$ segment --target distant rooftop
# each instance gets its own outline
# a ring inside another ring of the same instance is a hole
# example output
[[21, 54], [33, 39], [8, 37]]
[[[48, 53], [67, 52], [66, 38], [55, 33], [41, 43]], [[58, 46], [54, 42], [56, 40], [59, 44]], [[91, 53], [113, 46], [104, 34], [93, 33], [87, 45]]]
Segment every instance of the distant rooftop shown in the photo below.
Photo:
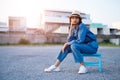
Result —
[[101, 28], [103, 28], [107, 26], [105, 25], [104, 25], [101, 23], [92, 23], [91, 22], [90, 27]]
[[[53, 12], [57, 12], [68, 13], [72, 13], [72, 11], [68, 10], [45, 10], [43, 11]], [[80, 12], [80, 14], [86, 15], [85, 14], [85, 13]]]

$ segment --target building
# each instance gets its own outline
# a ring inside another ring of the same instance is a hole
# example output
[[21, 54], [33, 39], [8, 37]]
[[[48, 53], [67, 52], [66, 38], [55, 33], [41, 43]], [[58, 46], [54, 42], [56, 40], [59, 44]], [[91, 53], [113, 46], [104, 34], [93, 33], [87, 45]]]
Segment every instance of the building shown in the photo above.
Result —
[[[120, 35], [120, 31], [119, 28], [114, 27], [110, 27], [110, 35]], [[120, 38], [114, 38], [109, 40], [111, 41], [109, 42], [116, 44], [116, 45], [120, 45]]]
[[9, 19], [9, 31], [26, 31], [26, 18], [24, 17], [14, 17], [10, 16]]
[[7, 23], [3, 22], [0, 22], [0, 32], [8, 32], [9, 30], [8, 26], [7, 28]]
[[[106, 25], [101, 24], [103, 23], [93, 23], [90, 25], [90, 29], [94, 34], [98, 35], [102, 35], [100, 34], [105, 35], [109, 35], [107, 36], [111, 35], [116, 36], [114, 35], [119, 35], [120, 34], [118, 29], [114, 27], [109, 26], [109, 27]], [[109, 39], [111, 43], [118, 45], [120, 45], [120, 38], [113, 38]], [[102, 38], [98, 39], [99, 42], [103, 41], [105, 39], [100, 39]]]
[[109, 32], [109, 28], [107, 28], [107, 25], [103, 25], [102, 23], [91, 23], [90, 28], [90, 29], [93, 33], [97, 35], [98, 34], [102, 34], [109, 35], [110, 33]]
[[[72, 12], [71, 11], [49, 10], [44, 10], [44, 13], [39, 15], [41, 16], [34, 19], [36, 20], [33, 21], [37, 21], [37, 19], [39, 19], [41, 20], [38, 20], [38, 24], [34, 23], [36, 24], [31, 27], [30, 25], [28, 29], [27, 27], [29, 20], [27, 17], [27, 22], [25, 17], [18, 17], [12, 16], [8, 17], [8, 23], [3, 22], [0, 22], [0, 43], [3, 44], [7, 43], [10, 44], [18, 43], [21, 38], [24, 38], [28, 40], [32, 43], [42, 43], [46, 42], [55, 43], [63, 43], [67, 40], [66, 39], [68, 33], [69, 21], [69, 16], [70, 16]], [[106, 35], [109, 36], [113, 35], [112, 36], [114, 37], [110, 37], [110, 42], [117, 44], [117, 45], [120, 44], [120, 39], [118, 36], [117, 38], [113, 36], [119, 35], [120, 33], [119, 33], [120, 31], [113, 27], [108, 27], [108, 26], [101, 23], [92, 23], [91, 18], [90, 20], [90, 15], [85, 13], [80, 13], [80, 14], [82, 18], [82, 22], [86, 24], [87, 26], [94, 34], [102, 36], [104, 35], [106, 40]], [[100, 42], [105, 39], [103, 37], [99, 37], [98, 41]], [[58, 34], [49, 34], [51, 33], [60, 33]], [[38, 28], [35, 28], [35, 27], [37, 24]], [[8, 27], [7, 25], [8, 24]], [[59, 38], [60, 37], [62, 38]]]
[[[45, 10], [44, 13], [43, 18], [44, 22], [44, 26], [43, 24], [45, 30], [46, 30], [47, 33], [60, 33], [64, 34], [68, 33], [69, 20], [69, 16], [70, 16], [72, 12], [70, 11], [64, 11], [50, 10]], [[91, 23], [90, 16], [89, 14], [84, 13], [80, 13], [81, 16], [84, 23], [89, 27]]]
[[90, 29], [93, 33], [97, 35], [101, 34], [106, 35], [115, 35], [117, 33], [117, 29], [116, 28], [112, 28], [111, 26], [111, 28], [106, 25], [105, 25], [101, 23], [93, 23], [91, 24], [90, 25]]

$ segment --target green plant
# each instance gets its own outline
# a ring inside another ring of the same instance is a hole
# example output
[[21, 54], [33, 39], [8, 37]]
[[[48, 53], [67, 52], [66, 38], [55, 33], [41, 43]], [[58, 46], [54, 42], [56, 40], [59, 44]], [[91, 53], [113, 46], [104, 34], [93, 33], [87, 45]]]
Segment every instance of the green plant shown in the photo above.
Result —
[[106, 39], [101, 42], [103, 43], [111, 43], [109, 39]]
[[23, 38], [19, 40], [21, 41], [18, 42], [18, 44], [30, 44], [30, 42], [26, 39]]

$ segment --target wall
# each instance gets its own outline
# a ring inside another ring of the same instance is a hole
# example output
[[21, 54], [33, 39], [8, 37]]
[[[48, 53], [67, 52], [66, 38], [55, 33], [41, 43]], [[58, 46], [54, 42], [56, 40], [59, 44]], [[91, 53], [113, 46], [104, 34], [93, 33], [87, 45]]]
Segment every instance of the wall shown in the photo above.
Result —
[[110, 39], [110, 42], [116, 44], [116, 45], [120, 45], [120, 38], [116, 38], [118, 39]]
[[103, 34], [106, 35], [110, 35], [110, 29], [108, 28], [103, 28]]
[[[18, 32], [20, 33], [16, 32], [12, 33], [14, 32], [11, 33], [5, 32], [4, 33], [0, 33], [0, 44], [17, 44], [20, 40], [21, 39], [23, 38], [27, 40], [31, 43], [64, 43], [68, 40], [67, 39], [68, 34], [62, 34], [58, 33], [52, 34], [27, 34], [23, 32]], [[98, 42], [100, 42], [104, 40], [105, 39], [110, 39], [111, 42], [117, 44], [115, 45], [119, 45], [120, 43], [120, 35], [96, 35], [97, 37]]]
[[29, 41], [31, 42], [29, 43], [45, 43], [46, 41], [46, 37], [44, 35], [36, 34], [37, 35], [32, 34], [18, 33], [0, 33], [0, 44], [17, 44], [20, 40], [21, 39], [23, 38]]

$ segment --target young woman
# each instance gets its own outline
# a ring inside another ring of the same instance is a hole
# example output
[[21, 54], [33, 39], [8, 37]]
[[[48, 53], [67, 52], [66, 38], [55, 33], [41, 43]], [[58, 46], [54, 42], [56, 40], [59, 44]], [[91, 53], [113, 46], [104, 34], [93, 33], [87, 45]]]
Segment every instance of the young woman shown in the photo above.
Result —
[[70, 25], [68, 39], [66, 40], [68, 40], [63, 46], [62, 50], [60, 52], [54, 65], [52, 65], [44, 70], [46, 72], [56, 71], [60, 71], [59, 64], [60, 66], [60, 64], [68, 54], [68, 53], [72, 52], [74, 57], [74, 59], [76, 63], [80, 63], [80, 67], [78, 73], [86, 73], [87, 71], [86, 67], [85, 67], [83, 58], [83, 54], [95, 54], [97, 51], [98, 47], [98, 43], [94, 34], [88, 29], [84, 23], [82, 23], [82, 19], [79, 12], [77, 11], [73, 11], [70, 17], [69, 16], [70, 21]]

